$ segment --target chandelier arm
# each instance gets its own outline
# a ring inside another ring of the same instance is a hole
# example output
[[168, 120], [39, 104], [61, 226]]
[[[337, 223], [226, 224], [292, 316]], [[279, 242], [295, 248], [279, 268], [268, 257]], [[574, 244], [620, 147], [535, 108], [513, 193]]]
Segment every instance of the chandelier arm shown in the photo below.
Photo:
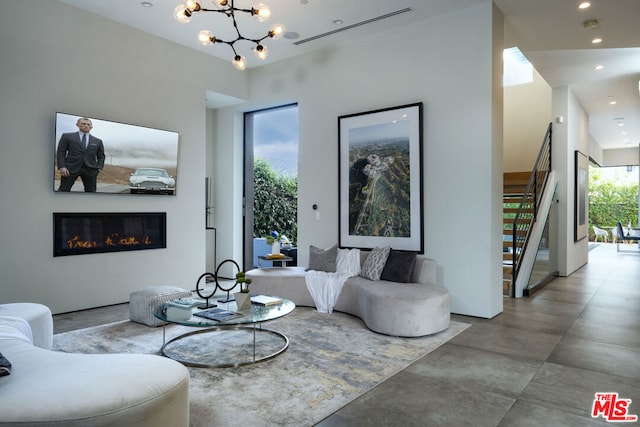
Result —
[[252, 39], [244, 37], [239, 38], [242, 40], [243, 40], [257, 44], [261, 44], [262, 41], [270, 37], [268, 34], [267, 36], [257, 39]]
[[225, 15], [230, 16], [231, 14], [230, 9], [213, 9], [201, 8], [197, 10], [193, 10], [192, 13], [205, 12], [213, 12], [225, 14]]
[[254, 13], [254, 9], [245, 9], [233, 7], [229, 10], [238, 11], [249, 13], [253, 15]]
[[228, 5], [228, 9], [234, 11], [240, 11], [249, 13], [253, 14], [253, 7], [252, 9], [248, 9], [236, 8], [234, 4], [234, 0], [231, 0], [231, 3], [229, 7]]
[[239, 30], [235, 16], [235, 15], [233, 12], [229, 15], [232, 19], [234, 28], [236, 31], [238, 38], [236, 40], [244, 38], [243, 37]]
[[235, 41], [233, 42], [224, 42], [226, 43], [230, 46], [234, 54], [234, 57], [239, 56], [239, 55], [235, 49], [234, 45]]

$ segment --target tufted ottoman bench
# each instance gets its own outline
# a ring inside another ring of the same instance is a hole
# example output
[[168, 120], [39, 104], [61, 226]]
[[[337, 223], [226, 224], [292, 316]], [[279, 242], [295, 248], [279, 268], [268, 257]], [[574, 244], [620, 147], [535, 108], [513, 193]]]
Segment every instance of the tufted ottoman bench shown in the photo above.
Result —
[[164, 323], [160, 320], [153, 316], [153, 312], [162, 304], [175, 299], [192, 297], [192, 292], [175, 286], [162, 285], [158, 286], [154, 286], [130, 293], [130, 320], [135, 322], [144, 324], [150, 326], [159, 326]]

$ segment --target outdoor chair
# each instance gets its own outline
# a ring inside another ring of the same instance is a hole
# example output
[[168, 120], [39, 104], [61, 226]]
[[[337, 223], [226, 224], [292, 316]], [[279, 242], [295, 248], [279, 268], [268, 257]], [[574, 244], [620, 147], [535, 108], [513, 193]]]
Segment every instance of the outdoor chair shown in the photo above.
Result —
[[618, 235], [617, 244], [617, 252], [621, 251], [620, 250], [620, 244], [621, 240], [635, 242], [639, 242], [640, 240], [640, 236], [636, 235], [631, 235], [631, 230], [629, 230], [626, 234], [624, 231], [622, 225], [620, 221], [618, 221], [617, 224], [617, 237]]
[[608, 231], [605, 230], [597, 227], [594, 224], [593, 228], [595, 236], [594, 242], [597, 242], [599, 237], [601, 237], [604, 243], [607, 243], [608, 239]]

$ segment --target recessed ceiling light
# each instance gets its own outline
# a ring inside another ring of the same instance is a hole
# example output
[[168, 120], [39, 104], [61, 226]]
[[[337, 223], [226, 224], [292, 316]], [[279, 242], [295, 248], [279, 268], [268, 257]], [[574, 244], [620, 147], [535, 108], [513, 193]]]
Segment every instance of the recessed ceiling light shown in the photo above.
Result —
[[617, 101], [613, 100], [608, 103], [611, 105], [616, 105], [617, 103]]
[[341, 25], [343, 24], [343, 20], [339, 19], [336, 19], [332, 21], [334, 25]]
[[142, 1], [140, 4], [144, 7], [149, 8], [154, 6], [154, 4], [152, 2], [148, 1]]
[[598, 27], [599, 25], [598, 21], [595, 19], [590, 19], [592, 20], [587, 20], [583, 22], [583, 27], [587, 29], [593, 29]]
[[288, 31], [284, 33], [284, 38], [289, 39], [296, 39], [300, 37], [299, 33], [290, 31]]
[[604, 39], [597, 37], [599, 38], [594, 38], [592, 41], [593, 44], [598, 44], [602, 42], [603, 40]]
[[308, 4], [308, 0], [300, 0], [300, 4]]
[[596, 70], [600, 70], [604, 69], [604, 65], [600, 64], [597, 65], [593, 68]]
[[579, 9], [585, 9], [590, 7], [591, 5], [591, 3], [587, 1], [583, 1], [579, 3], [578, 6]]

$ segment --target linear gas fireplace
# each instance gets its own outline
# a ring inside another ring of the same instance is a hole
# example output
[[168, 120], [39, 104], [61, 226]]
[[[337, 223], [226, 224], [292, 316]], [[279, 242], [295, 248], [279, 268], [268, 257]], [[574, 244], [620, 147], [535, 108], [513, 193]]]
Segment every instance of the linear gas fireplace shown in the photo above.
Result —
[[53, 213], [53, 226], [54, 232], [53, 247], [54, 257], [61, 256], [138, 250], [166, 248], [166, 213]]

